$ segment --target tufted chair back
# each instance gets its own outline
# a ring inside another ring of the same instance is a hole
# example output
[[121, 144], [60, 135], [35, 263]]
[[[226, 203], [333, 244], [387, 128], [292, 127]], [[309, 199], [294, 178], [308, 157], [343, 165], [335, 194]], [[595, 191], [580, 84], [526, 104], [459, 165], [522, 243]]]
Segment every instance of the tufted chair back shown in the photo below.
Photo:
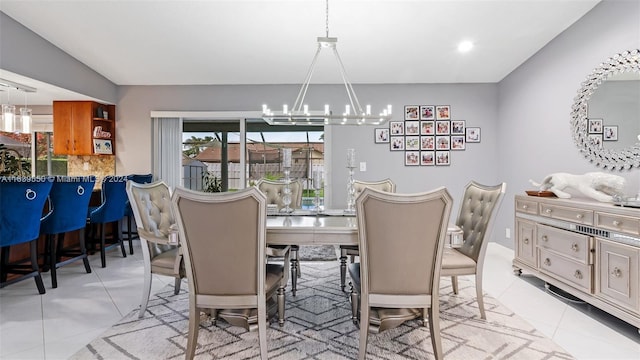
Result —
[[491, 232], [495, 213], [499, 209], [501, 202], [506, 190], [506, 183], [499, 184], [494, 186], [487, 186], [471, 181], [466, 187], [464, 193], [456, 223], [462, 230], [464, 242], [462, 246], [457, 250], [477, 262], [486, 249], [485, 239]]
[[[171, 201], [171, 193], [168, 186], [165, 182], [161, 181], [143, 184], [132, 181], [128, 181], [127, 186], [127, 193], [131, 203], [134, 216], [137, 226], [156, 237], [168, 239], [171, 225], [175, 224], [175, 219], [172, 208]], [[168, 248], [168, 245], [149, 243], [149, 248], [152, 258], [159, 253]]]
[[392, 193], [396, 193], [396, 185], [391, 179], [385, 179], [380, 181], [373, 181], [371, 182], [356, 180], [354, 182], [355, 197], [357, 198], [364, 189], [369, 188], [386, 192]]
[[[256, 186], [267, 198], [267, 204], [276, 204], [279, 210], [285, 206], [282, 201], [283, 191], [285, 185], [283, 182], [264, 179], [260, 179], [256, 184]], [[302, 180], [298, 179], [296, 180], [292, 180], [290, 184], [291, 194], [291, 202], [290, 207], [294, 209], [300, 209], [302, 204], [302, 199], [303, 185]]]

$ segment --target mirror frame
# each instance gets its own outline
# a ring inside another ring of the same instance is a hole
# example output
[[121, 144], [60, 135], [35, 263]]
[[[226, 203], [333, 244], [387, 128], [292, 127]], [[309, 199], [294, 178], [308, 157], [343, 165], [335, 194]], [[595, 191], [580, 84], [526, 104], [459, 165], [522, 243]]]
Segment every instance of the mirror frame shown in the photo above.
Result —
[[587, 78], [582, 84], [572, 106], [571, 119], [572, 133], [574, 141], [585, 158], [599, 167], [611, 170], [629, 170], [633, 168], [640, 168], [640, 141], [630, 147], [622, 149], [606, 149], [602, 147], [593, 146], [588, 137], [588, 101], [595, 92], [600, 84], [612, 76], [620, 73], [640, 71], [640, 49], [633, 49], [615, 55], [599, 65]]

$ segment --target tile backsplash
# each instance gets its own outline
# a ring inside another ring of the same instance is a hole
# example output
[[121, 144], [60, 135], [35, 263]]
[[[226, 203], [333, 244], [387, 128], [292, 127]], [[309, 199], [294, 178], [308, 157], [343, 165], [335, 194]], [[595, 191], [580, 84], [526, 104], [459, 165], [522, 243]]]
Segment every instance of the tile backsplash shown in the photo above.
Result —
[[67, 158], [68, 162], [67, 167], [67, 174], [70, 176], [77, 176], [96, 175], [96, 181], [95, 188], [100, 188], [101, 186], [102, 178], [107, 175], [115, 175], [116, 173], [115, 163], [116, 163], [115, 155], [84, 156], [70, 155]]

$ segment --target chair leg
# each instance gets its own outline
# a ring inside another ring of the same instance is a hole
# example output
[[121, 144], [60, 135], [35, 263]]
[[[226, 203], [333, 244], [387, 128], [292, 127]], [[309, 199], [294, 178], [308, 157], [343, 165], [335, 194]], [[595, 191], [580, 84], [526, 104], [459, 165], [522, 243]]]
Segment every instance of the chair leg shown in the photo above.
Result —
[[10, 246], [5, 246], [7, 247], [2, 247], [0, 250], [0, 283], [4, 283], [7, 282], [8, 273], [5, 271], [5, 267], [6, 267], [9, 261], [9, 254]]
[[100, 246], [101, 264], [102, 268], [106, 268], [106, 261], [105, 240], [105, 226], [104, 222], [103, 224], [99, 224], [100, 228], [100, 240], [101, 244]]
[[[190, 301], [189, 320], [189, 327], [187, 345], [185, 353], [185, 358], [189, 360], [193, 359], [195, 355], [195, 351], [197, 344], [199, 326], [200, 318], [200, 311], [195, 305], [195, 301]], [[189, 296], [194, 296], [193, 294]]]
[[350, 295], [352, 315], [352, 319], [353, 323], [357, 325], [358, 321], [359, 300], [359, 296], [354, 290], [353, 283], [351, 283], [350, 286], [351, 290], [350, 291]]
[[48, 234], [46, 244], [48, 247], [47, 251], [49, 256], [49, 261], [48, 259], [50, 269], [52, 288], [57, 288], [57, 270], [56, 265], [57, 261], [57, 255], [56, 251], [57, 247], [56, 242], [56, 235], [52, 234]]
[[131, 217], [129, 214], [127, 217], [127, 237], [129, 244], [129, 249], [130, 255], [133, 255], [134, 254], [132, 241], [133, 241], [132, 234], [132, 222]]
[[278, 323], [281, 328], [284, 324], [285, 306], [285, 291], [284, 286], [280, 286], [278, 289], [277, 294], [278, 316]]
[[436, 359], [441, 359], [443, 358], [441, 337], [440, 334], [439, 318], [439, 314], [434, 311], [431, 306], [428, 310], [429, 321], [429, 325], [431, 336], [431, 340], [434, 353]]
[[457, 295], [459, 291], [458, 286], [458, 281], [457, 276], [451, 276], [451, 284], [452, 282], [453, 293]]
[[258, 321], [259, 343], [260, 349], [261, 359], [268, 359], [268, 354], [266, 332], [266, 325], [267, 327], [266, 320], [267, 315], [266, 306], [266, 300], [264, 296], [258, 298]]
[[117, 230], [115, 236], [117, 236], [117, 241], [119, 244], [122, 252], [123, 258], [127, 256], [123, 238], [122, 227], [121, 229], [122, 223], [122, 219], [121, 219], [117, 221]]
[[347, 254], [345, 249], [340, 249], [341, 253], [340, 260], [340, 281], [341, 289], [344, 293], [346, 281], [346, 271], [347, 267], [346, 262], [347, 264]]
[[486, 315], [484, 305], [483, 293], [482, 288], [482, 274], [480, 273], [476, 273], [476, 293], [478, 305], [480, 312], [481, 319], [486, 320]]
[[298, 269], [299, 271], [298, 258], [298, 249], [300, 249], [296, 246], [291, 246], [291, 253], [290, 258], [291, 268], [291, 272], [292, 296], [296, 296], [297, 287]]
[[147, 307], [150, 295], [152, 279], [153, 276], [150, 270], [145, 269], [144, 280], [143, 286], [142, 297], [138, 318], [143, 318]]
[[367, 340], [369, 328], [369, 310], [368, 305], [366, 307], [362, 307], [360, 311], [361, 312], [360, 327], [359, 351], [359, 360], [365, 360], [366, 356], [367, 344]]
[[181, 281], [183, 280], [179, 277], [176, 277], [174, 281], [174, 295], [178, 295], [180, 291], [181, 285]]
[[45, 294], [45, 290], [43, 282], [38, 266], [38, 252], [37, 239], [30, 242], [30, 258], [32, 269], [37, 273], [34, 277], [39, 294]]
[[[92, 271], [89, 262], [87, 254], [87, 251], [85, 237], [85, 233], [86, 229], [82, 227], [79, 231], [79, 242], [80, 250], [82, 258], [86, 273], [91, 273]], [[63, 237], [59, 240], [59, 242], [63, 242], [64, 235], [63, 233]]]

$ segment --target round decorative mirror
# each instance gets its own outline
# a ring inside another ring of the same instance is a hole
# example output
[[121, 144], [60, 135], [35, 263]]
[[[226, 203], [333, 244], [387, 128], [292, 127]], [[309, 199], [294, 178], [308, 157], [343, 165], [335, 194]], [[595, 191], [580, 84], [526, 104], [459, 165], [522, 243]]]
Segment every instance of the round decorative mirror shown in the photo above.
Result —
[[573, 139], [583, 155], [597, 166], [612, 170], [628, 170], [634, 168], [640, 168], [640, 49], [634, 49], [616, 55], [608, 59], [594, 70], [581, 85], [572, 107], [571, 120]]

